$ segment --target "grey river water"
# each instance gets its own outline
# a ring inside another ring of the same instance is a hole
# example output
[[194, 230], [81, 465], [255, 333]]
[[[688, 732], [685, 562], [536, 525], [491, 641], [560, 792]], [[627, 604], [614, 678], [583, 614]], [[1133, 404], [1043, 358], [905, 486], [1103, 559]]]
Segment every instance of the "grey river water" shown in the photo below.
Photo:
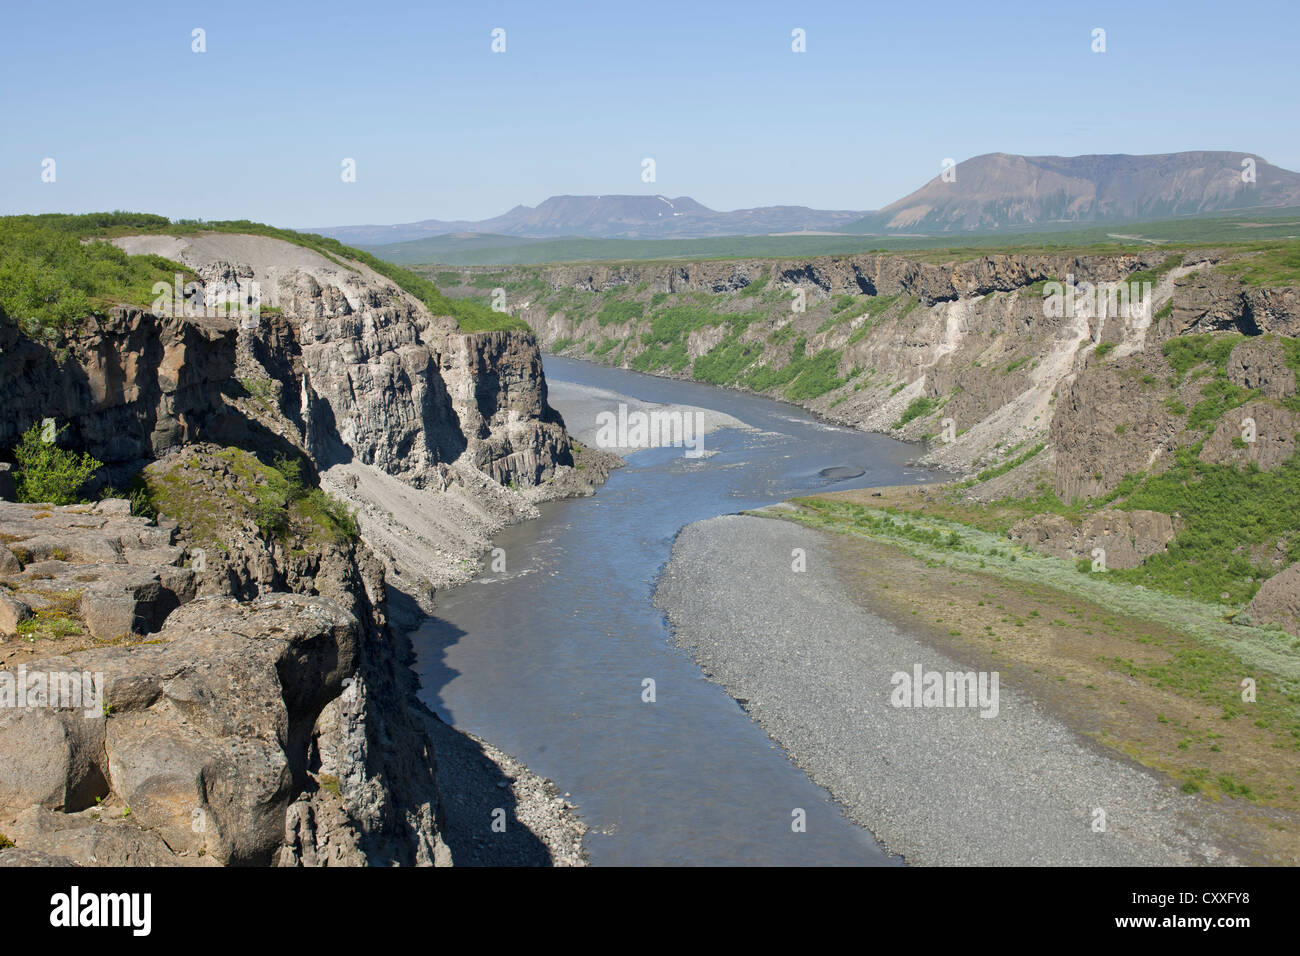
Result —
[[[540, 519], [505, 529], [493, 543], [505, 551], [506, 568], [439, 595], [438, 614], [412, 635], [424, 701], [449, 723], [489, 740], [565, 790], [592, 831], [585, 841], [593, 864], [870, 865], [893, 864], [869, 832], [847, 821], [825, 790], [813, 784], [720, 687], [707, 680], [691, 658], [672, 643], [669, 626], [653, 602], [654, 587], [678, 531], [688, 523], [817, 491], [934, 480], [934, 475], [905, 465], [916, 449], [884, 437], [828, 425], [792, 406], [712, 386], [674, 381], [547, 356], [547, 380], [592, 386], [653, 402], [690, 404], [725, 412], [759, 430], [726, 429], [705, 436], [706, 458], [687, 459], [679, 447], [636, 451], [594, 497], [546, 504]], [[642, 702], [643, 679], [655, 680], [656, 701]], [[795, 808], [806, 811], [806, 833], [791, 827]], [[852, 476], [837, 480], [821, 475], [824, 468]]]

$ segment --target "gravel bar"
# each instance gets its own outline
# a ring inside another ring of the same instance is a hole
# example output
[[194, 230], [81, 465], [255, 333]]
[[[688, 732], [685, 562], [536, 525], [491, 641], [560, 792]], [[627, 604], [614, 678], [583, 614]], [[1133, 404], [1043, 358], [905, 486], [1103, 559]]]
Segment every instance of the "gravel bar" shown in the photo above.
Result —
[[[1241, 862], [1215, 822], [1218, 811], [1202, 798], [1182, 793], [1163, 778], [1074, 733], [1008, 680], [999, 680], [997, 716], [983, 718], [978, 707], [904, 707], [891, 705], [896, 672], [967, 672], [967, 666], [854, 604], [837, 571], [823, 532], [772, 518], [732, 515], [691, 524], [680, 532], [656, 592], [656, 604], [668, 614], [678, 644], [693, 653], [707, 675], [726, 688], [811, 779], [831, 792], [852, 819], [913, 865], [1225, 865]], [[804, 549], [807, 570], [795, 571], [793, 549]]]

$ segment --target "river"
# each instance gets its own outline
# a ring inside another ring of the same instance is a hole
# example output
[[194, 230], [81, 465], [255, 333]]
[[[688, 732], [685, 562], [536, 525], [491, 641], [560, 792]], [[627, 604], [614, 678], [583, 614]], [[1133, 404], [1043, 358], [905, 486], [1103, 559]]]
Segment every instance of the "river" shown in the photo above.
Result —
[[[720, 687], [709, 681], [690, 657], [673, 644], [668, 623], [651, 598], [676, 533], [688, 523], [817, 491], [936, 480], [936, 475], [906, 465], [917, 449], [885, 437], [829, 425], [790, 405], [712, 386], [670, 380], [548, 356], [544, 366], [548, 381], [594, 387], [652, 402], [694, 405], [732, 415], [755, 430], [726, 429], [706, 435], [708, 457], [687, 459], [679, 447], [636, 451], [593, 497], [543, 504], [541, 519], [505, 529], [493, 543], [504, 551], [505, 570], [484, 572], [467, 585], [439, 594], [438, 614], [412, 635], [424, 702], [446, 721], [494, 743], [567, 792], [591, 831], [585, 842], [593, 865], [895, 865], [870, 833], [847, 820], [825, 790], [813, 784]], [[820, 472], [838, 468], [864, 471], [859, 477], [831, 481]], [[654, 680], [654, 701], [645, 700], [645, 679]]]

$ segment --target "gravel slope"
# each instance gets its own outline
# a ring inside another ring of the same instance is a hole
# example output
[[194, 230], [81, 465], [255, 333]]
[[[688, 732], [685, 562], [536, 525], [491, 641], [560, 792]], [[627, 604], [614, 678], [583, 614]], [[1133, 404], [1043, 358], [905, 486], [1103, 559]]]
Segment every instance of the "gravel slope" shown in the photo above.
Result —
[[[890, 703], [892, 674], [921, 664], [926, 671], [966, 671], [963, 665], [858, 608], [844, 591], [820, 532], [788, 522], [749, 516], [726, 516], [686, 526], [678, 537], [655, 598], [673, 622], [677, 643], [693, 652], [707, 674], [727, 688], [815, 782], [828, 788], [853, 818], [911, 863], [943, 865], [1174, 865], [1239, 863], [1211, 823], [1218, 813], [1205, 800], [1183, 794], [1156, 775], [1113, 756], [1070, 731], [1007, 681], [1000, 681], [998, 716], [984, 719], [975, 708], [894, 708]], [[807, 571], [791, 571], [793, 548], [806, 549]], [[1105, 811], [1105, 832], [1093, 831], [1094, 812]]]

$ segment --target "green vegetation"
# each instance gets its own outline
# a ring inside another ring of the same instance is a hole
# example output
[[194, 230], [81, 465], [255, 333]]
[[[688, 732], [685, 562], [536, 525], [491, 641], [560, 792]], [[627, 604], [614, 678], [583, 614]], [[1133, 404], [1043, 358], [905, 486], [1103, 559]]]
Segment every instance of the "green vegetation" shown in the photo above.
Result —
[[42, 639], [56, 639], [83, 635], [83, 628], [77, 613], [82, 591], [76, 589], [56, 590], [29, 589], [43, 598], [43, 605], [33, 609], [32, 616], [18, 623], [16, 630], [18, 636], [30, 642]]
[[215, 454], [236, 478], [235, 488], [209, 488], [202, 482], [209, 469], [203, 462], [185, 458], [166, 471], [148, 470], [145, 476], [151, 501], [159, 513], [178, 520], [194, 543], [227, 549], [226, 536], [233, 522], [251, 519], [268, 540], [304, 539], [313, 543], [344, 543], [359, 540], [359, 527], [355, 515], [342, 503], [317, 486], [308, 486], [302, 476], [302, 459], [279, 457], [269, 466], [244, 449], [228, 447]]
[[54, 434], [37, 422], [27, 430], [14, 450], [15, 464], [15, 480], [18, 499], [25, 502], [47, 502], [58, 506], [81, 502], [80, 490], [103, 464], [89, 455], [61, 449], [56, 443], [57, 438], [67, 427]]
[[264, 470], [262, 482], [255, 486], [254, 520], [264, 537], [283, 539], [289, 535], [295, 518], [307, 520], [317, 534], [337, 543], [358, 540], [359, 528], [355, 517], [343, 503], [331, 497], [318, 487], [305, 487], [301, 475], [302, 460], [277, 457], [271, 469]]
[[1227, 263], [1219, 267], [1220, 272], [1239, 277], [1244, 284], [1251, 286], [1291, 286], [1300, 285], [1300, 243], [1268, 245], [1249, 257]]
[[747, 371], [762, 355], [764, 351], [763, 344], [754, 342], [740, 342], [733, 336], [716, 345], [710, 352], [697, 358], [693, 367], [693, 374], [695, 379], [717, 385], [727, 386], [739, 384]]
[[56, 215], [0, 217], [0, 321], [11, 321], [32, 338], [46, 338], [90, 316], [103, 315], [115, 303], [146, 305], [154, 301], [153, 284], [162, 281], [171, 286], [178, 272], [188, 281], [194, 274], [180, 264], [155, 256], [130, 256], [108, 242], [81, 242], [84, 236], [127, 227], [138, 228], [166, 226], [165, 218], [124, 213], [108, 213], [83, 216]]
[[1175, 371], [1179, 384], [1185, 378], [1188, 371], [1201, 365], [1206, 365], [1225, 370], [1228, 358], [1234, 348], [1244, 340], [1245, 336], [1204, 334], [1180, 336], [1166, 341], [1162, 347], [1163, 354]]
[[895, 429], [901, 428], [917, 418], [927, 416], [939, 407], [940, 402], [937, 398], [926, 396], [919, 396], [910, 402], [898, 421], [894, 423], [891, 427]]
[[[500, 235], [446, 236], [366, 247], [371, 252], [393, 262], [403, 264], [439, 263], [442, 267], [468, 265], [517, 265], [568, 262], [696, 261], [705, 259], [784, 258], [900, 251], [931, 262], [961, 262], [995, 254], [1081, 253], [1092, 254], [1126, 252], [1160, 246], [1172, 252], [1206, 245], [1233, 246], [1245, 251], [1265, 251], [1289, 241], [1293, 250], [1298, 208], [1280, 208], [1263, 212], [1221, 214], [1124, 224], [1120, 236], [1112, 224], [1065, 227], [1053, 222], [1038, 229], [1026, 228], [1017, 234], [993, 233], [963, 237], [959, 246], [954, 246], [952, 235], [917, 236], [871, 235], [815, 236], [732, 236], [698, 239], [530, 239]], [[1168, 269], [1163, 264], [1149, 273], [1161, 275]]]
[[1109, 577], [1207, 601], [1220, 602], [1224, 592], [1231, 604], [1247, 603], [1274, 569], [1251, 561], [1251, 546], [1258, 546], [1270, 554], [1282, 538], [1288, 541], [1288, 560], [1300, 559], [1300, 453], [1272, 471], [1264, 472], [1252, 465], [1242, 469], [1199, 461], [1200, 444], [1180, 450], [1175, 466], [1140, 483], [1117, 507], [1126, 510], [1142, 509], [1180, 515], [1186, 526], [1166, 551], [1147, 558], [1139, 568], [1107, 572]]
[[1227, 361], [1234, 348], [1246, 339], [1241, 335], [1207, 335], [1183, 336], [1167, 341], [1161, 349], [1174, 369], [1177, 383], [1182, 383], [1190, 372], [1204, 368], [1211, 379], [1201, 387], [1202, 399], [1188, 412], [1184, 403], [1173, 396], [1166, 400], [1166, 406], [1177, 415], [1188, 414], [1188, 429], [1211, 430], [1226, 412], [1258, 397], [1260, 392], [1238, 386], [1229, 381], [1227, 373]]
[[1028, 451], [1017, 457], [980, 472], [976, 478], [976, 482], [984, 482], [1000, 476], [1018, 467], [1033, 458], [1045, 448], [1045, 444], [1040, 442]]
[[1128, 283], [1150, 283], [1153, 290], [1167, 273], [1181, 264], [1183, 256], [1180, 252], [1168, 256], [1157, 266], [1149, 270], [1140, 270], [1132, 273], [1122, 281]]
[[1095, 347], [1094, 354], [1097, 359], [1102, 359], [1115, 349], [1115, 343], [1112, 341], [1103, 341]]
[[613, 324], [620, 324], [641, 319], [644, 313], [644, 304], [637, 302], [614, 300], [606, 303], [597, 314], [597, 321], [602, 327]]

